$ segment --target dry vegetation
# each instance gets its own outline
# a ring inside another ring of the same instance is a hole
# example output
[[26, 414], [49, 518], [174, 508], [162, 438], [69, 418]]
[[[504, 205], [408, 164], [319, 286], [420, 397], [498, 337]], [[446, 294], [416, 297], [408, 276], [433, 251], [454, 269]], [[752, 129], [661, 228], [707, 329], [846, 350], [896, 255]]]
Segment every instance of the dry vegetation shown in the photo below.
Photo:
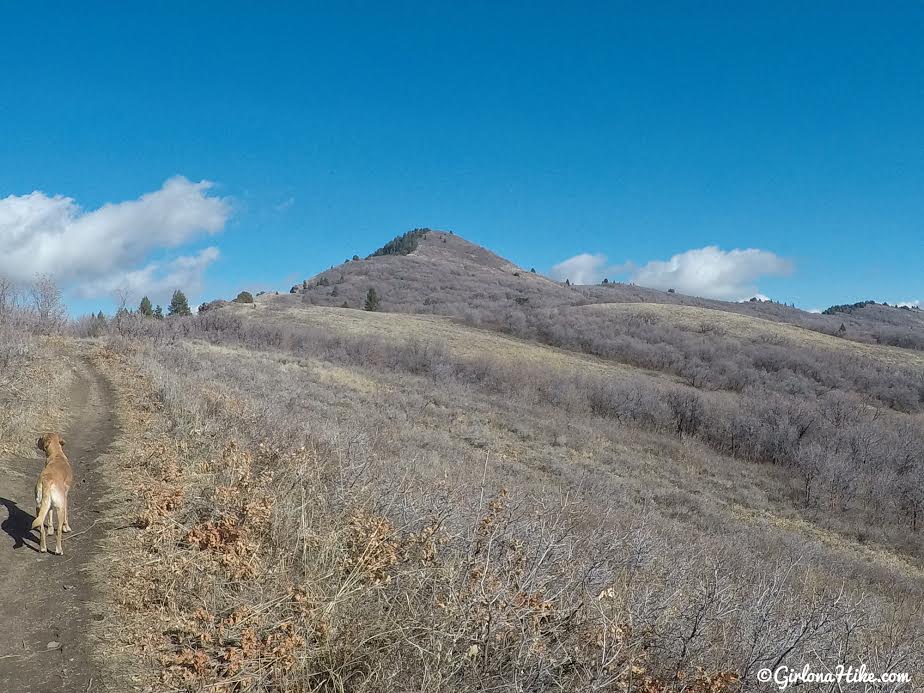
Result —
[[812, 313], [773, 301], [729, 302], [702, 298], [615, 282], [604, 285], [566, 286], [519, 267], [481, 247], [449, 233], [426, 230], [408, 255], [392, 255], [345, 262], [292, 287], [293, 296], [266, 296], [262, 301], [290, 305], [301, 303], [320, 306], [361, 308], [368, 288], [375, 288], [382, 300], [381, 311], [451, 315], [479, 325], [507, 311], [520, 312], [596, 304], [638, 303], [702, 308], [790, 325], [853, 342], [900, 347], [924, 352], [924, 311], [899, 308], [870, 302], [831, 314]]
[[626, 322], [634, 320], [667, 323], [689, 332], [696, 332], [707, 336], [714, 335], [734, 339], [740, 342], [764, 342], [799, 349], [817, 349], [837, 352], [897, 366], [924, 368], [924, 353], [890, 346], [859, 343], [797, 325], [703, 307], [646, 303], [588, 304], [577, 309], [578, 316], [586, 312], [599, 314], [610, 320]]
[[[116, 339], [111, 357], [138, 391], [128, 399], [145, 409], [127, 468], [145, 472], [137, 513], [138, 555], [116, 581], [143, 632], [126, 631], [126, 645], [143, 647], [162, 679], [151, 688], [250, 690], [574, 690], [713, 691], [756, 688], [755, 669], [781, 662], [866, 663], [873, 668], [921, 671], [923, 574], [914, 532], [907, 553], [888, 547], [898, 536], [857, 520], [864, 506], [808, 506], [786, 463], [722, 454], [671, 405], [671, 395], [696, 389], [640, 373], [581, 377], [552, 359], [523, 360], [516, 351], [477, 356], [416, 338], [320, 325], [287, 327], [222, 311], [180, 321], [142, 323], [131, 337]], [[741, 406], [725, 393], [702, 393], [701, 422], [723, 420]]]
[[464, 361], [491, 355], [513, 362], [534, 366], [546, 364], [555, 369], [582, 372], [590, 370], [613, 376], [635, 370], [613, 361], [608, 361], [588, 355], [549, 347], [497, 332], [469, 328], [443, 316], [375, 313], [345, 309], [269, 304], [257, 306], [256, 310], [232, 306], [229, 311], [242, 321], [254, 321], [254, 329], [261, 331], [274, 328], [282, 334], [290, 333], [293, 328], [307, 327], [314, 331], [343, 337], [378, 340], [394, 344], [403, 344], [417, 341], [428, 349], [446, 352], [446, 358]]
[[34, 449], [36, 437], [44, 431], [59, 429], [66, 415], [66, 395], [72, 376], [72, 371], [63, 357], [64, 345], [60, 337], [53, 334], [63, 323], [59, 310], [55, 308], [55, 300], [59, 295], [46, 280], [32, 291], [33, 304], [20, 290], [0, 279], [0, 455], [25, 455]]
[[518, 267], [486, 250], [450, 233], [429, 231], [420, 238], [418, 247], [409, 255], [373, 256], [361, 261], [347, 261], [293, 287], [294, 296], [267, 297], [263, 300], [289, 305], [298, 304], [338, 307], [361, 308], [369, 288], [375, 288], [382, 300], [381, 311], [462, 316], [473, 310], [491, 311], [509, 305], [528, 305], [532, 307], [548, 307], [584, 303], [581, 295], [540, 275]]
[[[429, 232], [411, 254], [357, 260], [340, 286], [362, 298], [370, 272], [394, 282], [381, 292], [385, 308], [409, 307], [423, 287], [454, 261], [460, 269], [421, 311], [462, 317], [386, 314], [305, 305], [337, 284], [316, 284], [297, 296], [273, 297], [161, 321], [124, 313], [111, 320], [84, 319], [71, 326], [73, 335], [91, 339], [118, 395], [121, 437], [114, 461], [123, 477], [125, 525], [108, 540], [111, 560], [103, 577], [118, 606], [102, 626], [119, 637], [105, 664], [120, 669], [125, 689], [202, 691], [618, 691], [714, 693], [758, 690], [757, 669], [809, 664], [818, 670], [863, 663], [874, 671], [924, 672], [924, 389], [918, 353], [852, 343], [789, 325], [692, 307], [630, 305], [582, 306], [571, 291], [473, 250], [454, 236]], [[36, 363], [29, 329], [5, 331], [0, 347], [19, 363]], [[490, 274], [499, 284], [466, 301], [470, 280]], [[412, 266], [425, 269], [408, 280], [400, 274]]]
[[[427, 316], [385, 315], [346, 310], [260, 307], [200, 317], [198, 327], [206, 338], [261, 347], [271, 346], [299, 353], [322, 353], [351, 365], [375, 364], [408, 372], [450, 375], [497, 388], [497, 381], [536, 388], [543, 400], [573, 414], [602, 416], [661, 433], [695, 437], [723, 455], [784, 468], [797, 476], [805, 514], [827, 526], [852, 525], [852, 532], [920, 554], [924, 442], [919, 419], [920, 399], [924, 384], [915, 353], [889, 349], [877, 361], [867, 356], [868, 347], [809, 332], [811, 339], [799, 343], [786, 332], [801, 333], [799, 328], [723, 314], [724, 322], [711, 316], [708, 322], [683, 315], [676, 321], [637, 305], [632, 319], [612, 320], [611, 306], [588, 307], [547, 316], [533, 313], [518, 327], [522, 335], [598, 353], [605, 359], [543, 346]], [[743, 320], [751, 330], [737, 329]]]

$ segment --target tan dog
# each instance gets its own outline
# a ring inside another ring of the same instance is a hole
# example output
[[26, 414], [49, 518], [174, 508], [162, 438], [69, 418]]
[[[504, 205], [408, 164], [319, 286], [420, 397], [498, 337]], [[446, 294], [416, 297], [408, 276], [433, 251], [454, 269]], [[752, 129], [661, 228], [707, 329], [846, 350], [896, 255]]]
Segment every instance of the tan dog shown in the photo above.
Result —
[[36, 501], [36, 518], [32, 524], [33, 529], [40, 528], [40, 552], [47, 552], [45, 519], [47, 515], [47, 531], [53, 531], [53, 513], [57, 510], [57, 538], [55, 554], [63, 555], [62, 540], [62, 532], [71, 532], [68, 520], [68, 495], [72, 482], [72, 469], [63, 449], [66, 441], [58, 434], [45, 434], [37, 440], [37, 448], [46, 453], [46, 463], [37, 483], [35, 491]]

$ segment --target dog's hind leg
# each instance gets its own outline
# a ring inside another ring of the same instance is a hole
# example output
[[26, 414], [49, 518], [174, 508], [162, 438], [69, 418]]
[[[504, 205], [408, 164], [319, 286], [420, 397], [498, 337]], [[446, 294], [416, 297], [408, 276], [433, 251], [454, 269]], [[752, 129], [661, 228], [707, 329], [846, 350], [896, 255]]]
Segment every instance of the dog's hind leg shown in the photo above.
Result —
[[69, 495], [65, 494], [63, 512], [64, 519], [63, 530], [66, 533], [70, 532], [71, 528], [69, 524], [69, 503], [68, 496]]
[[63, 555], [63, 547], [62, 542], [64, 519], [64, 511], [59, 507], [57, 514], [56, 548], [55, 553], [58, 555]]
[[54, 532], [54, 525], [55, 527], [53, 520], [54, 508], [49, 509], [46, 521], [47, 526], [47, 530], [50, 534]]
[[[47, 552], [46, 539], [46, 526], [44, 522], [38, 526], [40, 537], [40, 551], [44, 553]], [[41, 511], [40, 506], [37, 506], [36, 515], [38, 517]]]

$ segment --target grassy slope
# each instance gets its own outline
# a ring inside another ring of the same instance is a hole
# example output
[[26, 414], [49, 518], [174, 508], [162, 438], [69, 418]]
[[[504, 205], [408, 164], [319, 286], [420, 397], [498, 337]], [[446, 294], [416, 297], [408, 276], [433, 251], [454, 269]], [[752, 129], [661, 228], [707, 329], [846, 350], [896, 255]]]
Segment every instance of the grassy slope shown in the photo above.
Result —
[[[518, 547], [541, 535], [546, 518], [567, 502], [570, 534], [553, 542], [563, 553], [534, 573], [540, 582], [490, 585], [491, 623], [531, 595], [554, 594], [554, 613], [580, 613], [590, 629], [601, 589], [612, 585], [638, 629], [638, 645], [661, 674], [669, 674], [677, 657], [677, 634], [690, 631], [690, 604], [714, 571], [723, 587], [718, 617], [696, 647], [689, 665], [740, 670], [743, 645], [764, 617], [781, 643], [816, 603], [836, 603], [827, 590], [869, 595], [864, 607], [873, 634], [892, 619], [913, 631], [917, 618], [894, 615], [920, 599], [924, 578], [921, 562], [848, 524], [806, 511], [790, 467], [743, 462], [717, 453], [697, 438], [651, 430], [538, 397], [523, 374], [561, 374], [565, 386], [583, 387], [576, 375], [623, 382], [638, 379], [678, 387], [669, 376], [464, 325], [442, 316], [369, 312], [308, 305], [288, 296], [217, 309], [216, 314], [240, 317], [210, 331], [187, 333], [203, 340], [167, 339], [141, 344], [125, 362], [125, 382], [143, 381], [151, 390], [139, 415], [164, 408], [137, 430], [141, 446], [125, 459], [141, 461], [150, 477], [135, 495], [143, 504], [135, 570], [117, 577], [126, 604], [141, 604], [137, 620], [153, 630], [126, 636], [133, 646], [146, 643], [172, 685], [191, 691], [235, 675], [261, 689], [296, 690], [309, 675], [319, 688], [350, 684], [349, 671], [360, 670], [368, 691], [394, 690], [399, 683], [416, 690], [480, 690], [519, 669], [541, 671], [525, 642], [563, 650], [541, 662], [558, 661], [576, 644], [567, 630], [548, 627], [466, 668], [430, 655], [436, 651], [464, 652], [484, 644], [482, 602], [469, 594], [468, 564], [484, 561], [478, 533], [488, 518], [483, 508], [510, 502], [509, 536], [497, 546]], [[614, 304], [565, 307], [561, 310], [670, 322], [695, 333], [706, 323], [714, 339], [800, 344], [809, 348], [847, 350], [864, 358], [917, 359], [917, 353], [854, 343], [777, 322], [692, 306]], [[386, 546], [409, 547], [432, 522], [446, 528], [436, 560], [421, 565], [406, 557], [391, 557], [369, 583], [353, 570], [358, 531], [370, 517], [388, 526]], [[501, 364], [505, 377], [479, 379], [397, 367], [376, 356], [374, 341], [403, 347], [414, 343], [437, 347], [441, 364]], [[852, 639], [850, 661], [912, 642], [901, 632], [888, 641]], [[835, 630], [813, 635], [811, 656], [828, 661], [843, 643]], [[270, 671], [265, 663], [283, 661], [274, 651], [294, 622], [299, 639], [291, 639], [291, 672]], [[241, 339], [250, 323], [270, 326], [284, 336], [277, 342]], [[462, 614], [432, 607], [432, 595], [461, 594]], [[771, 583], [784, 590], [771, 614], [765, 614], [762, 598]], [[706, 403], [743, 401], [734, 392], [701, 392]], [[569, 678], [576, 669], [555, 679], [564, 689], [585, 690], [587, 679]], [[252, 496], [273, 506], [269, 518], [245, 505]], [[341, 359], [336, 350], [350, 342], [368, 348]], [[294, 617], [301, 589], [310, 596], [310, 608]], [[590, 544], [594, 528], [605, 527], [613, 536]], [[604, 568], [589, 565], [599, 556], [618, 559]], [[499, 561], [498, 576], [517, 576], [517, 572]], [[328, 352], [323, 347], [325, 333], [340, 339]], [[369, 638], [381, 643], [377, 648], [355, 648]], [[526, 615], [526, 623], [545, 623], [546, 616]], [[664, 601], [653, 617], [646, 607]], [[659, 644], [650, 649], [647, 628]]]
[[[905, 557], [888, 549], [865, 547], [841, 534], [820, 528], [801, 516], [790, 492], [794, 487], [787, 474], [766, 466], [757, 466], [723, 457], [721, 467], [709, 466], [707, 450], [701, 449], [691, 477], [677, 466], [676, 440], [646, 433], [644, 447], [637, 449], [621, 448], [627, 459], [644, 459], [644, 465], [631, 464], [631, 472], [607, 465], [608, 471], [624, 478], [620, 483], [631, 487], [684, 498], [684, 506], [695, 505], [697, 512], [720, 524], [742, 522], [787, 529], [791, 539], [802, 536], [860, 555], [883, 565], [910, 565]], [[679, 381], [670, 375], [523, 340], [457, 323], [446, 317], [371, 312], [310, 306], [231, 306], [238, 315], [257, 320], [309, 326], [347, 337], [372, 336], [397, 345], [415, 341], [443, 345], [453, 360], [469, 360], [490, 356], [513, 368], [523, 365], [555, 372], [617, 378], [649, 378], [677, 385]], [[621, 320], [634, 316], [666, 320], [696, 332], [705, 324], [728, 339], [782, 343], [817, 349], [842, 350], [860, 357], [910, 365], [924, 365], [924, 353], [854, 342], [783, 323], [698, 307], [656, 304], [600, 304], [572, 308], [576, 311], [606, 312]], [[357, 382], [369, 389], [371, 373], [329, 365], [323, 369], [333, 383], [355, 388]], [[737, 395], [731, 392], [702, 393], [711, 400], [735, 400]], [[532, 452], [540, 450], [550, 442], [537, 429], [532, 432], [541, 441]], [[515, 421], [519, 415], [508, 412], [506, 416]], [[497, 406], [514, 406], [508, 401]]]
[[868, 305], [850, 312], [840, 312], [830, 315], [806, 311], [779, 303], [758, 301], [732, 302], [671, 293], [629, 284], [612, 283], [605, 285], [576, 286], [576, 290], [590, 303], [642, 303], [698, 307], [785, 323], [832, 335], [838, 334], [841, 325], [845, 326], [847, 339], [866, 342], [875, 342], [877, 333], [882, 329], [899, 328], [919, 335], [924, 332], [924, 311], [900, 309], [892, 306]]
[[498, 333], [458, 324], [448, 317], [391, 313], [381, 313], [298, 304], [273, 302], [256, 304], [256, 308], [236, 305], [224, 308], [248, 319], [267, 320], [285, 325], [293, 323], [323, 329], [337, 334], [372, 336], [396, 343], [418, 340], [440, 344], [457, 358], [471, 359], [482, 357], [508, 358], [513, 363], [560, 368], [583, 373], [589, 369], [602, 374], [616, 375], [642, 371], [629, 366], [577, 353], [537, 344]]
[[[205, 369], [220, 361], [228, 372], [242, 372], [255, 366], [277, 379], [301, 382], [303, 391], [315, 399], [310, 416], [321, 418], [320, 409], [332, 407], [340, 411], [339, 417], [361, 418], [405, 398], [433, 404], [422, 408], [412, 427], [397, 434], [407, 449], [434, 447], [452, 465], [451, 474], [475, 485], [482, 473], [483, 456], [487, 454], [495, 486], [512, 485], [525, 489], [552, 486], [578, 489], [593, 475], [595, 488], [586, 499], [595, 501], [584, 509], [589, 518], [603, 512], [608, 499], [621, 498], [638, 507], [653, 501], [656, 515], [673, 531], [693, 536], [737, 536], [746, 544], [803, 543], [809, 553], [822, 553], [868, 577], [880, 571], [924, 581], [924, 568], [901, 554], [822, 529], [803, 519], [789, 495], [790, 479], [787, 471], [719, 456], [702, 444], [585, 418], [569, 417], [552, 408], [461, 388], [446, 388], [423, 377], [384, 373], [369, 368], [339, 366], [317, 359], [292, 360], [283, 354], [200, 344], [189, 346], [190, 353]], [[569, 371], [576, 366], [565, 352], [549, 360], [547, 347], [520, 342], [515, 348], [494, 352], [514, 365], [526, 358], [554, 370]], [[404, 340], [417, 324], [416, 317], [358, 313], [353, 321], [337, 321], [338, 329], [361, 335], [383, 322], [400, 318], [398, 328], [384, 334]], [[451, 340], [467, 341], [475, 331], [440, 320]], [[412, 465], [414, 473], [436, 479], [447, 472], [441, 460], [436, 467]], [[339, 311], [313, 310], [306, 313], [324, 316], [319, 324], [332, 327]], [[531, 348], [537, 352], [530, 357], [525, 352]], [[608, 367], [597, 363], [589, 367]]]
[[[465, 650], [482, 635], [462, 627], [451, 614], [426, 638], [420, 636], [443, 612], [428, 607], [429, 586], [419, 592], [408, 587], [424, 571], [444, 591], [458, 556], [447, 546], [426, 569], [404, 559], [385, 570], [392, 582], [360, 584], [338, 564], [363, 513], [374, 512], [415, 533], [425, 518], [444, 515], [449, 536], [458, 537], [484, 485], [490, 499], [502, 488], [510, 489], [511, 503], [525, 513], [516, 523], [553, 514], [562, 497], [575, 504], [574, 527], [606, 526], [628, 539], [642, 564], [632, 588], [609, 574], [629, 607], [663, 599], [671, 606], [656, 611], [671, 620], [651, 627], [669, 640], [690, 626], [683, 622], [686, 601], [716, 565], [729, 599], [745, 623], [765, 580], [788, 561], [799, 560], [799, 585], [792, 585], [796, 624], [823, 584], [865, 591], [874, 618], [900, 595], [918, 599], [924, 572], [897, 552], [814, 526], [793, 502], [787, 470], [720, 457], [694, 440], [656, 434], [595, 417], [573, 415], [513, 392], [486, 392], [477, 387], [363, 365], [344, 365], [280, 352], [182, 341], [140, 351], [127, 367], [141, 369], [158, 384], [151, 401], [163, 402], [171, 423], [148, 421], [139, 429], [138, 440], [170, 429], [174, 439], [150, 442], [157, 449], [181, 451], [182, 459], [154, 466], [161, 455], [140, 449], [126, 459], [145, 460], [155, 478], [144, 480], [147, 506], [136, 569], [118, 579], [127, 602], [146, 604], [157, 616], [141, 611], [153, 633], [132, 635], [167, 669], [167, 682], [189, 691], [232, 674], [260, 688], [299, 690], [297, 680], [323, 675], [339, 685], [341, 672], [361, 665], [370, 690], [393, 690], [397, 682], [374, 679], [399, 666], [389, 653], [404, 647], [385, 636], [398, 630], [413, 635], [415, 646], [401, 655], [400, 671], [423, 690], [443, 690], [448, 680], [419, 674], [412, 656], [450, 645]], [[372, 332], [388, 340], [434, 337], [451, 345], [481, 342], [513, 366], [528, 357], [552, 370], [600, 367], [599, 363], [536, 346], [429, 318], [320, 309], [281, 311], [237, 307], [255, 319], [296, 321], [360, 337]], [[264, 492], [276, 501], [267, 536], [265, 519], [239, 538], [204, 551], [189, 544], [216, 521], [212, 498], [240, 485], [242, 476], [271, 486]], [[298, 633], [323, 630], [326, 639], [297, 646], [292, 678], [266, 669], [271, 644], [287, 633], [278, 624], [294, 620], [285, 595], [292, 584], [302, 585], [317, 605], [296, 621]], [[705, 666], [730, 666], [740, 636], [710, 633]], [[511, 670], [508, 659], [471, 674], [454, 672], [449, 680], [460, 690], [478, 690], [487, 670], [495, 681]], [[258, 580], [232, 572], [243, 555], [260, 575]], [[354, 648], [354, 642], [367, 636], [383, 642], [379, 648]], [[330, 488], [322, 485], [325, 464], [337, 465]], [[224, 669], [229, 652], [240, 658], [240, 669]], [[248, 659], [243, 643], [249, 637], [255, 659]], [[239, 626], [233, 615], [255, 613]], [[438, 668], [429, 654], [420, 666]], [[347, 492], [332, 497], [342, 483], [346, 476]], [[474, 352], [451, 350], [454, 359]], [[571, 560], [587, 559], [582, 547]], [[624, 550], [615, 543], [605, 555]], [[526, 537], [540, 529], [526, 525]]]
[[[480, 315], [480, 322], [500, 318], [506, 311], [606, 303], [640, 303], [700, 308], [787, 324], [829, 335], [840, 335], [841, 324], [846, 328], [845, 340], [872, 344], [885, 335], [885, 343], [895, 343], [905, 347], [924, 344], [924, 312], [871, 304], [846, 314], [823, 315], [772, 302], [730, 302], [701, 298], [619, 283], [603, 285], [567, 286], [521, 268], [484, 248], [446, 232], [432, 231], [422, 237], [416, 250], [406, 256], [386, 256], [346, 262], [323, 272], [296, 286], [296, 295], [268, 296], [261, 299], [291, 306], [302, 302], [313, 305], [361, 308], [369, 288], [375, 288], [381, 298], [383, 311], [463, 316], [471, 314]], [[908, 340], [890, 342], [888, 334], [904, 333]]]
[[881, 345], [868, 344], [847, 340], [788, 323], [695, 306], [648, 303], [608, 303], [576, 307], [576, 311], [590, 311], [612, 315], [615, 320], [624, 320], [630, 317], [646, 317], [661, 321], [692, 331], [713, 330], [726, 337], [742, 340], [759, 341], [772, 341], [791, 344], [796, 346], [847, 352], [854, 355], [879, 360], [886, 363], [900, 363], [905, 365], [924, 367], [924, 352], [920, 352]]

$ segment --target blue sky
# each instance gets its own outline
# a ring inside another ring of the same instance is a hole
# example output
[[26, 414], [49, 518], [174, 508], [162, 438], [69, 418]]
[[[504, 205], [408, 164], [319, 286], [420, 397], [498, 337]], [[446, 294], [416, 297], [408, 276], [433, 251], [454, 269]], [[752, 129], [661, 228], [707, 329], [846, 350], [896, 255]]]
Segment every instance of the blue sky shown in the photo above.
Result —
[[[924, 3], [608, 3], [575, 5], [531, 3], [310, 4], [159, 3], [140, 11], [111, 3], [7, 7], [0, 35], [0, 271], [59, 273], [74, 311], [110, 306], [117, 287], [165, 296], [173, 282], [185, 282], [192, 301], [231, 296], [241, 289], [282, 289], [356, 253], [364, 255], [398, 233], [419, 226], [450, 229], [523, 265], [546, 272], [582, 253], [598, 257], [563, 265], [587, 276], [676, 282], [692, 291], [731, 298], [752, 290], [808, 309], [868, 298], [892, 302], [924, 299], [922, 223], [924, 217]], [[100, 209], [146, 196], [144, 203]]]

